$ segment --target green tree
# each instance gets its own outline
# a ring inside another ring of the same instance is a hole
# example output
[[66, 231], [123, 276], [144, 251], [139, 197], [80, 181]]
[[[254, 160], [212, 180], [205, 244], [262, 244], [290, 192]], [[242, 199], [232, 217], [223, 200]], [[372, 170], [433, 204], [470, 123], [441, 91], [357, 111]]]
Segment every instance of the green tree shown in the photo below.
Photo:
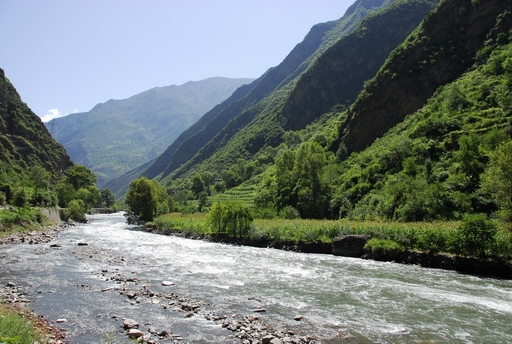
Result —
[[476, 256], [484, 259], [490, 251], [492, 252], [496, 244], [496, 236], [498, 229], [496, 225], [491, 221], [487, 219], [485, 215], [481, 214], [468, 214], [463, 219], [456, 235], [455, 249], [458, 253], [466, 255]]
[[129, 217], [129, 222], [134, 222], [136, 223], [152, 221], [157, 211], [157, 200], [154, 193], [154, 188], [150, 180], [145, 177], [141, 177], [132, 181], [130, 184], [129, 190], [126, 197], [126, 203], [129, 207], [130, 213], [134, 217], [131, 221]]
[[482, 176], [482, 188], [484, 191], [489, 192], [499, 207], [503, 216], [507, 221], [512, 223], [512, 139], [499, 145], [490, 155], [490, 160], [487, 169]]
[[51, 176], [49, 172], [40, 166], [34, 166], [31, 170], [29, 175], [32, 182], [35, 188], [35, 195], [37, 196], [39, 190], [41, 190], [46, 191], [48, 188], [50, 184], [50, 176]]
[[101, 195], [101, 199], [103, 206], [104, 207], [108, 208], [114, 205], [115, 201], [115, 197], [111, 190], [107, 188], [103, 188], [100, 193]]
[[294, 173], [298, 178], [295, 188], [295, 192], [297, 195], [297, 207], [302, 217], [309, 218], [319, 218], [326, 217], [328, 206], [328, 189], [326, 183], [322, 180], [322, 176], [327, 163], [326, 153], [319, 143], [313, 141], [311, 142], [306, 142], [300, 145], [297, 152], [294, 167]]
[[209, 214], [208, 212], [207, 220], [211, 228], [219, 234], [227, 233], [232, 236], [241, 238], [247, 235], [250, 229], [251, 224], [253, 221], [253, 217], [249, 208], [238, 202], [233, 202], [227, 203], [217, 202], [212, 205]]
[[80, 199], [75, 199], [70, 201], [67, 205], [66, 210], [66, 221], [70, 219], [81, 222], [86, 222], [85, 211], [85, 206], [84, 202]]
[[80, 165], [75, 165], [70, 168], [67, 174], [69, 183], [73, 186], [74, 190], [77, 191], [81, 188], [86, 188], [96, 183], [97, 179], [96, 175], [90, 170], [86, 166]]
[[205, 191], [205, 184], [201, 176], [202, 175], [196, 174], [193, 178], [192, 182], [192, 186], [191, 190], [194, 194], [196, 198], [198, 198], [200, 194], [200, 193]]

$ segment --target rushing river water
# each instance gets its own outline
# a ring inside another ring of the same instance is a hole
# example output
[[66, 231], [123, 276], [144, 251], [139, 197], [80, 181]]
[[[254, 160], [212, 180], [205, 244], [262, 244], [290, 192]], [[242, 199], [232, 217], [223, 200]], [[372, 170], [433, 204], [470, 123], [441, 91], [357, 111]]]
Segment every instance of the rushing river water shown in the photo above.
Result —
[[[142, 324], [179, 333], [185, 342], [201, 343], [232, 342], [229, 331], [199, 315], [188, 317], [155, 304], [144, 302], [134, 304], [114, 290], [101, 291], [119, 284], [101, 276], [101, 271], [115, 272], [125, 276], [137, 276], [140, 282], [157, 291], [164, 290], [203, 301], [205, 310], [219, 314], [251, 314], [256, 307], [264, 307], [267, 311], [258, 315], [269, 325], [317, 336], [326, 343], [512, 343], [512, 281], [479, 277], [452, 272], [397, 264], [316, 254], [304, 254], [271, 249], [234, 246], [151, 234], [126, 225], [121, 214], [89, 216], [90, 223], [69, 228], [51, 243], [61, 246], [19, 244], [0, 246], [0, 282], [4, 284], [11, 281], [26, 288], [30, 294], [30, 307], [52, 321], [64, 317], [68, 322], [58, 325], [66, 330], [69, 343], [103, 343], [111, 335], [117, 343], [130, 342], [120, 330], [121, 321], [114, 316], [136, 319]], [[99, 259], [93, 254], [79, 258], [76, 253], [80, 241], [112, 258], [108, 261]], [[161, 281], [172, 281], [176, 285], [164, 287]], [[299, 322], [293, 319], [298, 315], [305, 317]]]

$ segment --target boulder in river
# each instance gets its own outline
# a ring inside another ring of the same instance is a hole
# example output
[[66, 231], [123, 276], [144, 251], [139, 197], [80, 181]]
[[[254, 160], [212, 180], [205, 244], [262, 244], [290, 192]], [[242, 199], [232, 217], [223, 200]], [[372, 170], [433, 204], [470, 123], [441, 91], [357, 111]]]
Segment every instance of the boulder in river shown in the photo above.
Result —
[[123, 322], [123, 326], [125, 329], [129, 329], [136, 328], [139, 326], [139, 323], [133, 319], [125, 318]]
[[332, 251], [333, 255], [339, 256], [352, 257], [361, 257], [364, 253], [363, 249], [365, 244], [371, 238], [367, 235], [346, 235], [337, 237], [332, 240]]
[[144, 336], [144, 333], [141, 331], [133, 328], [128, 331], [128, 335], [132, 338], [138, 338]]

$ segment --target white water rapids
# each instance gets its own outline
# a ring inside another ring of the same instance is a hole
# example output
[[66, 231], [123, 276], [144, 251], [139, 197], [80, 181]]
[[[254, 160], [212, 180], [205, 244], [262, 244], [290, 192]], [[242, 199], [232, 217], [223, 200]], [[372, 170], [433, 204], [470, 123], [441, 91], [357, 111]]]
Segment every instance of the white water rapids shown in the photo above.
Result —
[[[264, 307], [267, 311], [258, 315], [267, 323], [277, 328], [286, 328], [300, 334], [314, 335], [328, 343], [512, 343], [512, 281], [466, 275], [454, 272], [397, 264], [316, 254], [304, 254], [271, 249], [235, 246], [145, 233], [125, 224], [122, 214], [89, 216], [90, 223], [69, 228], [51, 243], [61, 244], [58, 249], [50, 249], [49, 244], [33, 245], [25, 244], [0, 246], [0, 283], [13, 282], [29, 290], [30, 307], [51, 320], [64, 318], [68, 321], [61, 325], [67, 332], [70, 343], [102, 343], [111, 334], [120, 342], [131, 342], [120, 331], [120, 322], [111, 316], [126, 317], [180, 333], [185, 342], [199, 343], [230, 342], [229, 331], [201, 316], [186, 318], [182, 314], [163, 309], [159, 304], [132, 304], [116, 292], [101, 292], [104, 288], [117, 285], [115, 281], [108, 281], [97, 275], [103, 270], [118, 270], [125, 275], [136, 275], [140, 281], [157, 291], [164, 289], [205, 302], [204, 309], [221, 314], [251, 314], [256, 307]], [[122, 261], [106, 263], [94, 258], [79, 260], [71, 253], [80, 241], [115, 257], [122, 257]], [[163, 287], [161, 281], [173, 281], [175, 286]], [[293, 320], [298, 314], [305, 318], [300, 322]]]

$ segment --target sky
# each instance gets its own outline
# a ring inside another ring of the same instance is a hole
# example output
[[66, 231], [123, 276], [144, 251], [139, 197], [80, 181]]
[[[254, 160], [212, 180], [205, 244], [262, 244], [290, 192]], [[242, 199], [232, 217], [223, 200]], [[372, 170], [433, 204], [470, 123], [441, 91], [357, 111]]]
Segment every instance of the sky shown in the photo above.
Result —
[[355, 0], [151, 0], [94, 0], [80, 1], [58, 0], [0, 0], [0, 67], [29, 107], [44, 120], [77, 112], [87, 112], [97, 104], [113, 99], [124, 99], [157, 86], [180, 85], [189, 81], [197, 81], [216, 76], [235, 78], [258, 78], [269, 68], [278, 65], [297, 44], [301, 42], [312, 26], [318, 23], [339, 19]]

